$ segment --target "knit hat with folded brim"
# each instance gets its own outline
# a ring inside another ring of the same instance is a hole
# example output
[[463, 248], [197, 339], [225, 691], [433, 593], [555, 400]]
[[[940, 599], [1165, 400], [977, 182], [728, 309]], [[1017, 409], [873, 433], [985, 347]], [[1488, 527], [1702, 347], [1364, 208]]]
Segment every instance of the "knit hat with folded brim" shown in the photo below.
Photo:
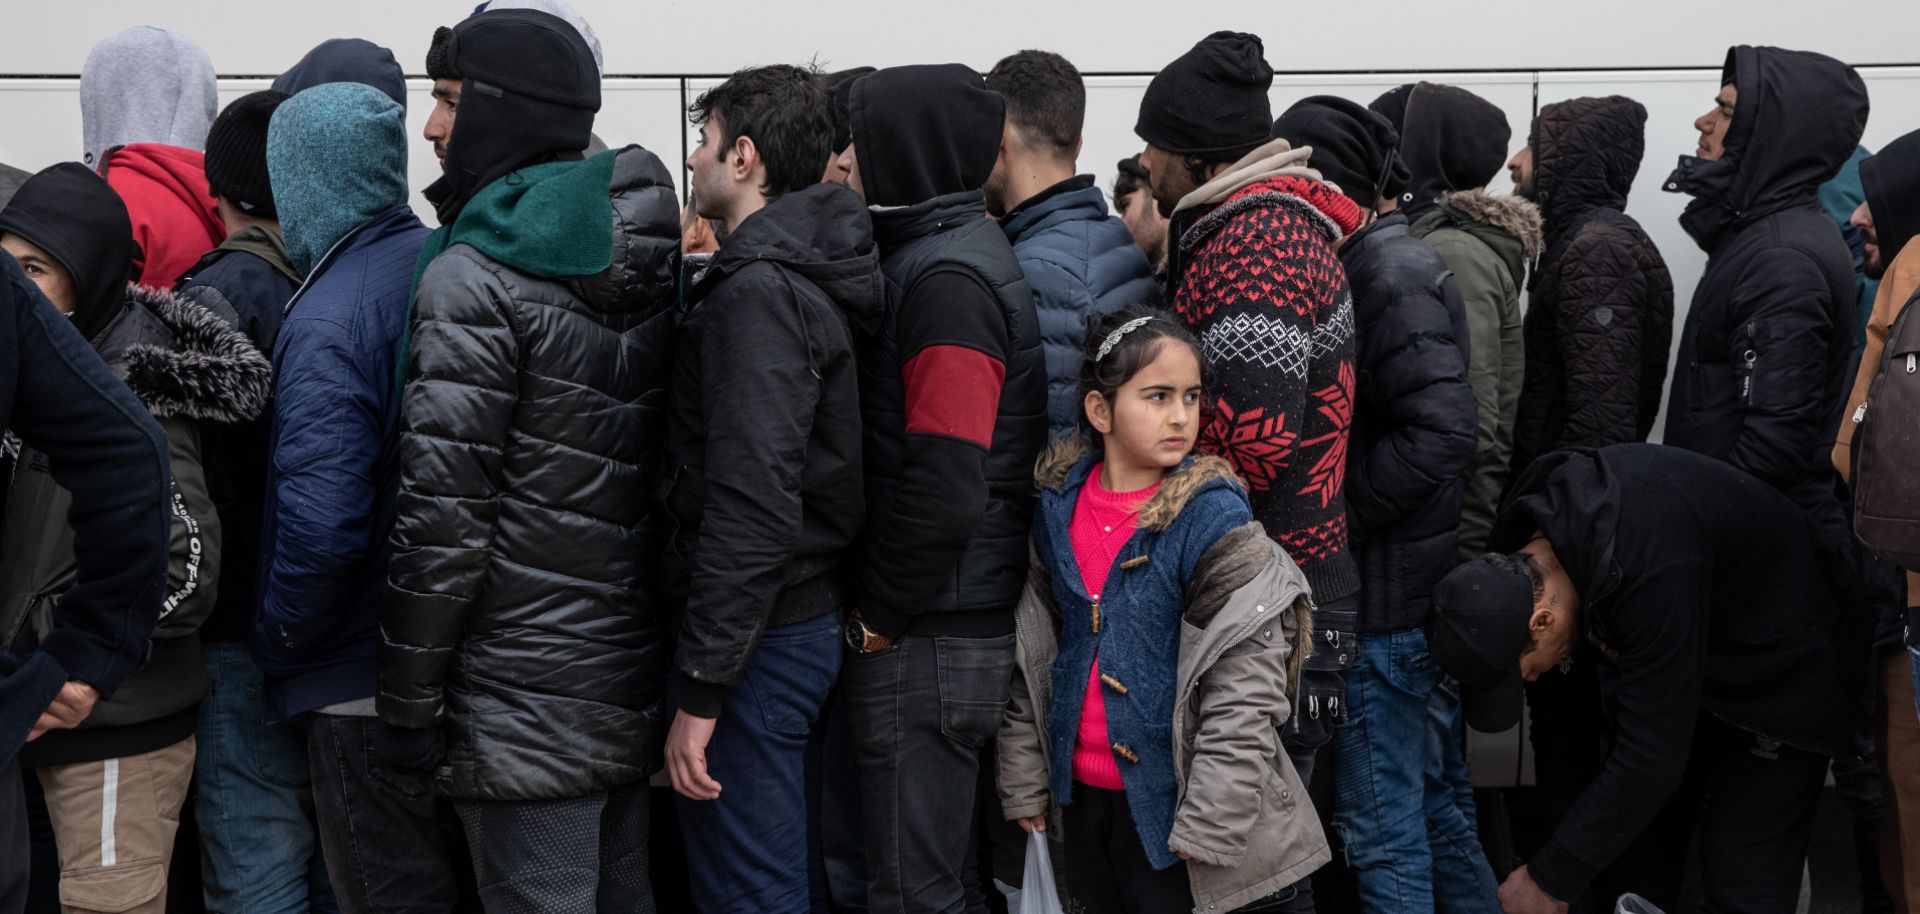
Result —
[[1264, 46], [1259, 36], [1222, 30], [1207, 37], [1158, 73], [1151, 81], [1142, 100], [1135, 131], [1140, 138], [1166, 152], [1218, 161], [1233, 161], [1267, 142], [1272, 118], [1269, 95], [1274, 72], [1264, 58]]

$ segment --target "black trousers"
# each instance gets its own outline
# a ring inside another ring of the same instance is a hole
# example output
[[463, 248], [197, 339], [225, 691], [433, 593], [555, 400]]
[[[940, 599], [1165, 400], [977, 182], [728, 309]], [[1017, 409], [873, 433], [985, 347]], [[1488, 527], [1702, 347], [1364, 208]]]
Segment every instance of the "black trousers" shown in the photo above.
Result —
[[1666, 911], [1679, 911], [1690, 840], [1697, 829], [1700, 843], [1700, 875], [1708, 914], [1792, 914], [1796, 909], [1816, 810], [1828, 765], [1828, 758], [1761, 737], [1703, 713], [1697, 725], [1684, 783], [1622, 859], [1595, 881], [1577, 909], [1610, 911], [1620, 893], [1635, 892]]
[[27, 825], [27, 812], [20, 771], [15, 761], [10, 759], [0, 770], [0, 914], [17, 914], [24, 911], [30, 878], [30, 846]]
[[436, 798], [427, 775], [392, 768], [372, 749], [376, 718], [306, 714], [309, 758], [320, 844], [342, 914], [449, 914], [474, 910], [467, 897], [463, 839], [451, 807]]
[[1084, 905], [1088, 914], [1175, 914], [1193, 909], [1193, 902], [1185, 865], [1181, 862], [1165, 870], [1155, 870], [1150, 864], [1123, 792], [1100, 789], [1075, 783], [1072, 802], [1064, 808], [1066, 871], [1074, 897]]

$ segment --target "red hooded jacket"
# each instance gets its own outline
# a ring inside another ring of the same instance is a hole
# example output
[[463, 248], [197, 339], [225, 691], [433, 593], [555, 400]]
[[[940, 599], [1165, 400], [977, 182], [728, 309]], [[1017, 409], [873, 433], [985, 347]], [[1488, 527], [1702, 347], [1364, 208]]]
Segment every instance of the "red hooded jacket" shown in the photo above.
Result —
[[204, 154], [198, 151], [162, 144], [142, 143], [109, 149], [98, 171], [120, 196], [129, 211], [137, 248], [134, 265], [139, 285], [170, 291], [178, 277], [195, 265], [200, 258], [225, 240], [225, 227], [218, 215], [204, 172]]

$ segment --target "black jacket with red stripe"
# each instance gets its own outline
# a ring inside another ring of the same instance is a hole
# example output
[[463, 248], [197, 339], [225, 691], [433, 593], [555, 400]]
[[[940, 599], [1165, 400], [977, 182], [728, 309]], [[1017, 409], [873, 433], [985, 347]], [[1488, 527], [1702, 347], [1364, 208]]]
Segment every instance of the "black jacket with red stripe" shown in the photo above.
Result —
[[1013, 610], [1025, 581], [1034, 493], [1031, 470], [1047, 436], [1047, 378], [1031, 292], [1010, 244], [998, 226], [985, 218], [984, 196], [977, 190], [939, 196], [914, 206], [874, 210], [873, 221], [887, 283], [887, 307], [881, 328], [859, 342], [868, 520], [860, 552], [858, 608], [869, 627], [887, 636], [920, 635], [994, 636], [1013, 631]]

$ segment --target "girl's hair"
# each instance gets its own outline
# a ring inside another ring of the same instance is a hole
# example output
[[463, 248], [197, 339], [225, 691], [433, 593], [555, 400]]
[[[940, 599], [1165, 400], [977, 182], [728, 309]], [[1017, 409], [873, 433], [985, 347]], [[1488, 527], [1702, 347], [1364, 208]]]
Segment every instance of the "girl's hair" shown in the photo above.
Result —
[[[1208, 366], [1201, 345], [1181, 322], [1157, 309], [1143, 304], [1135, 304], [1108, 315], [1093, 325], [1085, 342], [1080, 380], [1080, 401], [1089, 392], [1098, 392], [1111, 403], [1122, 386], [1157, 357], [1164, 341], [1187, 346], [1200, 364], [1203, 388], [1209, 382]], [[1080, 421], [1082, 428], [1092, 432], [1091, 423], [1082, 407]]]

